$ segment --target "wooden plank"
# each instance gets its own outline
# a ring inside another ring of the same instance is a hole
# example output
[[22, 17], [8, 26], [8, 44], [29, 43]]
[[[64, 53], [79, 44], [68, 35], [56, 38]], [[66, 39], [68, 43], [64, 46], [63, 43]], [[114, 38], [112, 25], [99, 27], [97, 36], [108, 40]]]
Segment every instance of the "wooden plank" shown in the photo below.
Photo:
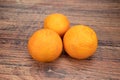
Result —
[[[89, 76], [87, 79], [94, 77], [97, 79], [97, 77], [106, 78], [119, 78], [120, 72], [120, 66], [119, 68], [120, 62], [119, 64], [120, 57], [119, 52], [120, 54], [120, 48], [118, 47], [107, 47], [103, 46], [105, 47], [99, 47], [95, 55], [87, 60], [76, 60], [69, 57], [68, 55], [64, 54], [58, 59], [55, 61], [51, 63], [40, 63], [33, 60], [26, 50], [26, 48], [23, 52], [23, 50], [17, 50], [14, 48], [3, 48], [5, 49], [0, 51], [1, 54], [0, 58], [3, 58], [1, 59], [0, 60], [0, 74], [11, 75], [24, 76], [31, 76], [32, 72], [34, 74], [32, 75], [37, 75], [37, 76], [45, 78], [44, 76], [48, 77], [52, 77], [54, 80], [54, 76], [58, 78], [63, 76], [64, 77], [69, 76], [71, 79], [73, 74], [74, 76], [76, 73], [76, 77], [75, 78], [83, 78]], [[42, 74], [42, 76], [39, 76], [39, 74]], [[112, 52], [113, 50], [114, 52], [114, 53]], [[52, 69], [53, 71], [50, 70]], [[53, 73], [53, 75], [52, 74], [50, 73]], [[38, 70], [40, 71], [37, 71]], [[79, 76], [80, 75], [82, 76]]]
[[[120, 54], [120, 48], [118, 47], [110, 47], [104, 46], [98, 47], [96, 54], [94, 56], [87, 60], [83, 60], [79, 61], [73, 59], [69, 57], [65, 54], [62, 55], [59, 59], [52, 63], [48, 63], [47, 64], [40, 63], [35, 61], [31, 58], [26, 50], [28, 49], [20, 44], [18, 48], [15, 44], [11, 45], [7, 45], [7, 47], [3, 47], [1, 51], [0, 52], [0, 68], [1, 74], [10, 75], [16, 75], [19, 77], [22, 76], [22, 77], [25, 76], [25, 80], [27, 76], [33, 77], [29, 75], [33, 73], [34, 75], [32, 76], [36, 78], [35, 75], [39, 76], [38, 78], [43, 77], [43, 79], [46, 79], [46, 75], [48, 78], [51, 77], [54, 79], [55, 77], [52, 76], [55, 75], [56, 75], [59, 80], [59, 76], [61, 76], [61, 73], [57, 72], [52, 71], [52, 73], [49, 73], [49, 70], [47, 70], [48, 72], [48, 74], [42, 74], [43, 72], [40, 70], [42, 69], [48, 64], [48, 68], [50, 68], [49, 67], [59, 71], [59, 69], [61, 69], [60, 72], [63, 72], [61, 71], [65, 70], [65, 72], [70, 72], [65, 74], [68, 79], [68, 77], [76, 74], [75, 79], [78, 78], [82, 78], [84, 79], [86, 77], [85, 74], [92, 77], [88, 77], [87, 79], [97, 78], [101, 79], [104, 78], [109, 79], [111, 78], [115, 79], [119, 78], [120, 72], [120, 67], [119, 69], [120, 62], [119, 64], [120, 57], [119, 52]], [[39, 69], [41, 65], [45, 65], [39, 70], [39, 72], [35, 74], [34, 73]], [[11, 67], [15, 67], [19, 69], [15, 70], [17, 71], [15, 72], [14, 73], [15, 69]], [[31, 71], [31, 66], [32, 68], [33, 71]], [[56, 69], [54, 67], [54, 66], [58, 68]], [[38, 75], [41, 74], [43, 75], [41, 76]], [[33, 68], [37, 68], [36, 70], [34, 69]], [[80, 71], [77, 70], [81, 69], [80, 70]], [[90, 74], [87, 73], [91, 72], [90, 73]], [[20, 75], [17, 75], [18, 73]], [[52, 74], [54, 74], [53, 75], [49, 75]], [[69, 77], [70, 78], [72, 78], [73, 77]], [[85, 69], [87, 68], [88, 70]], [[114, 54], [113, 52], [114, 50]], [[80, 75], [82, 76], [79, 76]]]
[[[17, 40], [22, 40], [20, 39], [25, 40], [26, 40], [26, 43], [28, 39], [31, 35], [35, 31], [42, 28], [43, 26], [42, 27], [43, 23], [43, 22], [36, 21], [32, 22], [30, 21], [22, 22], [8, 21], [9, 22], [5, 21], [1, 21], [0, 23], [1, 27], [0, 28], [0, 35], [1, 39], [0, 37], [1, 42], [0, 43], [5, 42], [7, 43], [5, 44], [9, 44], [6, 42], [9, 42], [9, 40], [12, 41], [17, 42]], [[120, 28], [118, 27], [106, 27], [102, 28], [104, 27], [95, 26], [91, 26], [91, 28], [93, 28], [96, 32], [98, 36], [99, 44], [99, 45], [103, 46], [101, 45], [105, 46], [103, 45], [114, 46], [120, 46], [120, 37], [117, 36], [120, 36]], [[41, 23], [42, 25], [40, 25]], [[104, 36], [103, 34], [104, 32]], [[2, 44], [1, 45], [2, 47]]]

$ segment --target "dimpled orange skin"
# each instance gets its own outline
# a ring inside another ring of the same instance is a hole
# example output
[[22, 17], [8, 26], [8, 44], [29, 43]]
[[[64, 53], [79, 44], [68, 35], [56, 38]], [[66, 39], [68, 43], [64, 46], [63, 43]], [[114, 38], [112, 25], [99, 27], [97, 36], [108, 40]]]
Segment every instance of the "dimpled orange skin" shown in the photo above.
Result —
[[92, 55], [93, 55], [97, 48], [98, 42], [96, 34], [90, 27], [82, 25], [78, 25], [71, 27], [65, 34], [63, 39], [64, 47], [65, 51], [72, 57], [78, 59], [85, 59], [91, 56]]
[[65, 32], [69, 29], [70, 24], [68, 19], [67, 18], [67, 17], [62, 14], [56, 13], [52, 14], [51, 14], [46, 17], [44, 21], [44, 28], [47, 28], [52, 30], [56, 32], [61, 36], [63, 36]]
[[60, 37], [57, 33], [51, 30], [47, 29], [42, 29], [37, 31], [30, 37], [30, 38], [28, 42], [28, 50], [31, 56], [36, 60], [42, 62], [49, 62], [53, 61], [58, 58], [62, 51], [62, 47], [63, 47], [61, 38]]

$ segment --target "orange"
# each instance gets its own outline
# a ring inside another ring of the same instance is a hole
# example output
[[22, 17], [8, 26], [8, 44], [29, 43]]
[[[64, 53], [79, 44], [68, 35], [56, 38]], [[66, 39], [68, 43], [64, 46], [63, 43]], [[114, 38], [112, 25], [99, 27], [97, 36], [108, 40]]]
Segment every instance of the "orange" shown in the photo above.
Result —
[[44, 21], [44, 28], [47, 28], [52, 30], [56, 32], [61, 36], [63, 36], [65, 32], [69, 29], [69, 25], [70, 25], [69, 21], [66, 16], [62, 15], [64, 14], [55, 13], [53, 14], [51, 14], [46, 17]]
[[65, 34], [63, 40], [65, 51], [72, 57], [78, 59], [85, 59], [89, 57], [94, 54], [95, 50], [96, 52], [98, 42], [96, 34], [94, 31], [94, 30], [87, 26], [83, 25], [78, 25], [71, 27]]
[[62, 47], [63, 47], [61, 38], [60, 37], [57, 33], [51, 30], [47, 29], [43, 29], [36, 31], [30, 38], [28, 42], [28, 50], [30, 54], [35, 60], [43, 62], [50, 62], [58, 58], [62, 51]]

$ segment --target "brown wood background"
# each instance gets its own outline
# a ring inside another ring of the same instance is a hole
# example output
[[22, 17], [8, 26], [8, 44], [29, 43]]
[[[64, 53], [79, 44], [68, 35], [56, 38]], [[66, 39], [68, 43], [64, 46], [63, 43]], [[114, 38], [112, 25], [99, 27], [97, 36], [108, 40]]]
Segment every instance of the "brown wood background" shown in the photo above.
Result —
[[[120, 80], [120, 0], [0, 0], [0, 80]], [[41, 63], [36, 61], [32, 59], [30, 55], [28, 54], [27, 47], [26, 47], [28, 39], [33, 32], [43, 27], [43, 21], [46, 16], [52, 13], [57, 13], [61, 13], [67, 16], [71, 23], [71, 27], [72, 25], [81, 24], [88, 25], [95, 30], [98, 36], [99, 41], [99, 45], [97, 50], [95, 54], [91, 57], [89, 59], [83, 60], [77, 60], [70, 58], [64, 51], [63, 53], [60, 57], [60, 58], [55, 61], [51, 63]]]

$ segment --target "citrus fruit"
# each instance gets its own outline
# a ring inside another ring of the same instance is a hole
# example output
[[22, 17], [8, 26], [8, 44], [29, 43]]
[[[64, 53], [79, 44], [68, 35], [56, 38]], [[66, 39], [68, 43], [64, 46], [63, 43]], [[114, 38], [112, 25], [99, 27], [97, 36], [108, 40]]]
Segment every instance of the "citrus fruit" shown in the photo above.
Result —
[[98, 41], [97, 39], [96, 32], [95, 34], [94, 30], [87, 26], [83, 25], [78, 25], [71, 27], [65, 34], [63, 40], [65, 51], [72, 57], [78, 59], [85, 59], [91, 56], [96, 50]]
[[65, 32], [69, 29], [69, 25], [70, 25], [69, 21], [66, 16], [62, 15], [64, 14], [55, 13], [53, 14], [51, 14], [46, 17], [44, 21], [44, 28], [47, 28], [52, 30], [56, 32], [61, 36], [63, 36]]
[[62, 45], [63, 47], [62, 42], [62, 41], [59, 35], [55, 32], [51, 30], [47, 29], [41, 29], [39, 30], [34, 33], [33, 34], [30, 38], [28, 42], [28, 50], [30, 54], [35, 60], [43, 62], [50, 62], [58, 58], [62, 51]]

